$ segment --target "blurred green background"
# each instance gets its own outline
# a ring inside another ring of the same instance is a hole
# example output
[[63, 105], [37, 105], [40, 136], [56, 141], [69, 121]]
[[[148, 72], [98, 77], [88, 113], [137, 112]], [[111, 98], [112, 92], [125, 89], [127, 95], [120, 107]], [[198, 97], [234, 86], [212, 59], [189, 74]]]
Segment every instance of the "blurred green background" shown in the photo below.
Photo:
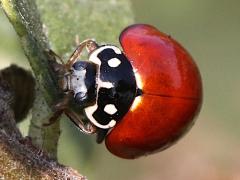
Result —
[[[61, 163], [68, 165], [78, 170], [90, 179], [105, 180], [120, 180], [124, 179], [153, 180], [236, 180], [240, 179], [240, 144], [239, 140], [240, 134], [240, 59], [240, 13], [239, 9], [240, 5], [240, 1], [234, 0], [184, 0], [180, 1], [176, 0], [164, 0], [160, 1], [154, 0], [132, 0], [132, 6], [136, 18], [136, 22], [152, 24], [181, 42], [186, 49], [191, 53], [199, 66], [202, 76], [204, 88], [204, 100], [201, 112], [195, 125], [189, 133], [174, 146], [160, 153], [135, 160], [125, 160], [115, 157], [107, 151], [104, 144], [100, 145], [95, 144], [95, 138], [82, 135], [72, 123], [66, 120], [61, 121], [62, 131], [59, 148], [59, 158]], [[23, 54], [16, 35], [12, 27], [4, 15], [0, 10], [0, 67], [2, 68], [12, 63], [16, 63], [21, 66], [29, 68], [28, 62]], [[27, 132], [28, 121], [24, 121], [20, 126], [26, 134]]]

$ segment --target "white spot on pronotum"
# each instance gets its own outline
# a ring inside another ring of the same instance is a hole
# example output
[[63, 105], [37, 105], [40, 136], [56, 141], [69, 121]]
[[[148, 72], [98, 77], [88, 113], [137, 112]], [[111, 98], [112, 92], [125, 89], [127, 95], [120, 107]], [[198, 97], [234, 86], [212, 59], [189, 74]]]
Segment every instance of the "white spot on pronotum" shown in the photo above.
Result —
[[104, 107], [104, 111], [109, 114], [112, 115], [116, 113], [117, 111], [117, 110], [114, 104], [108, 104]]
[[71, 78], [70, 82], [71, 81], [70, 85], [71, 85], [70, 89], [72, 89], [74, 93], [74, 97], [77, 93], [81, 92], [86, 94], [87, 93], [87, 89], [86, 85], [84, 81], [84, 79], [86, 76], [86, 70], [80, 70], [82, 71], [74, 70], [72, 74]]
[[135, 98], [132, 105], [131, 106], [130, 111], [133, 111], [141, 104], [142, 98], [141, 96], [139, 96], [135, 97]]
[[121, 61], [120, 60], [116, 58], [111, 58], [113, 59], [108, 60], [108, 65], [111, 67], [118, 67], [121, 63]]

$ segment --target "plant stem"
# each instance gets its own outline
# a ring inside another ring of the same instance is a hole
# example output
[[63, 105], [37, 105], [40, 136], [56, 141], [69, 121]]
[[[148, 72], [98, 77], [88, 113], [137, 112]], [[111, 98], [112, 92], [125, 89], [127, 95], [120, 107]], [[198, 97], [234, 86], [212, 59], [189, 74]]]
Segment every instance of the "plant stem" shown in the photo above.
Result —
[[[49, 59], [52, 58], [47, 52], [49, 45], [46, 37], [43, 32], [42, 25], [36, 6], [35, 1], [27, 0], [1, 0], [2, 6], [7, 16], [12, 24], [20, 39], [24, 52], [28, 59], [33, 71], [38, 85], [40, 90], [36, 92], [36, 97], [42, 98], [41, 104], [35, 102], [33, 112], [38, 112], [36, 113], [43, 116], [34, 115], [31, 123], [30, 132], [30, 136], [33, 140], [33, 143], [44, 150], [49, 153], [52, 158], [56, 158], [57, 152], [57, 148], [56, 144], [60, 133], [59, 126], [59, 122], [57, 122], [53, 125], [46, 128], [42, 125], [47, 122], [52, 113], [51, 109], [49, 107], [56, 101], [58, 96], [57, 87], [53, 74], [49, 66]], [[36, 126], [39, 131], [31, 130], [31, 129]], [[54, 143], [52, 142], [53, 138], [56, 142]], [[46, 115], [46, 109], [48, 110]]]
[[[59, 95], [55, 77], [49, 65], [49, 60], [52, 58], [47, 52], [50, 46], [58, 54], [66, 58], [70, 55], [78, 42], [88, 38], [94, 38], [99, 42], [106, 42], [114, 44], [118, 43], [118, 37], [121, 30], [125, 27], [133, 22], [133, 15], [131, 9], [129, 0], [90, 0], [36, 0], [36, 4], [34, 0], [0, 0], [2, 6], [7, 16], [12, 24], [20, 39], [24, 51], [29, 61], [37, 81], [37, 89], [36, 98], [33, 109], [33, 115], [29, 132], [29, 136], [33, 138], [33, 143], [49, 153], [51, 157], [57, 158], [57, 144], [60, 134], [59, 121], [48, 127], [42, 125], [47, 122], [52, 113], [51, 106], [58, 101]], [[40, 18], [40, 14], [43, 21], [42, 23]]]

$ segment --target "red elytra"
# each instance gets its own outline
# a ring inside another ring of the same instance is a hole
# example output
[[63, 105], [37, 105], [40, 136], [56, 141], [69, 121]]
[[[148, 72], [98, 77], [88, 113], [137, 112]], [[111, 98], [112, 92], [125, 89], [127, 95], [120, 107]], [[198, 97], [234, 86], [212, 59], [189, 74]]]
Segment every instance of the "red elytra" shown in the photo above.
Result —
[[175, 142], [193, 126], [194, 118], [198, 113], [200, 109], [202, 100], [202, 85], [199, 71], [190, 54], [177, 42], [167, 35], [161, 32], [153, 26], [142, 24], [137, 24], [128, 27], [120, 34], [120, 42], [124, 52], [141, 78], [143, 94], [140, 102], [134, 110], [130, 110], [125, 116], [112, 130], [107, 136], [105, 140], [105, 144], [109, 151], [117, 156], [124, 158], [131, 159], [144, 155], [163, 150], [171, 145]]

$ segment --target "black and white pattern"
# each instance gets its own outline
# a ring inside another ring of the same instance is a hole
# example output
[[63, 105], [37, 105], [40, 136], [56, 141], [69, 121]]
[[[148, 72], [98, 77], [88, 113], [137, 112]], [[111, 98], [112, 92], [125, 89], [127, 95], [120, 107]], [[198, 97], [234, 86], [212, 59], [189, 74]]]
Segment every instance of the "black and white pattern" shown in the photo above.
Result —
[[119, 48], [111, 45], [104, 45], [106, 46], [101, 46], [90, 54], [89, 59], [92, 62], [98, 65], [98, 68], [96, 78], [96, 101], [94, 105], [89, 106], [84, 109], [85, 113], [88, 118], [93, 124], [99, 128], [104, 129], [108, 129], [113, 127], [128, 111], [135, 97], [136, 93], [136, 82], [132, 66], [126, 57]]
[[96, 99], [96, 74], [97, 69], [96, 64], [93, 63], [88, 61], [77, 61], [77, 62], [73, 64], [72, 71], [70, 78], [70, 82], [69, 85], [70, 85], [69, 89], [71, 89], [74, 93], [74, 99], [77, 104], [81, 106], [87, 106], [90, 104], [94, 103]]

